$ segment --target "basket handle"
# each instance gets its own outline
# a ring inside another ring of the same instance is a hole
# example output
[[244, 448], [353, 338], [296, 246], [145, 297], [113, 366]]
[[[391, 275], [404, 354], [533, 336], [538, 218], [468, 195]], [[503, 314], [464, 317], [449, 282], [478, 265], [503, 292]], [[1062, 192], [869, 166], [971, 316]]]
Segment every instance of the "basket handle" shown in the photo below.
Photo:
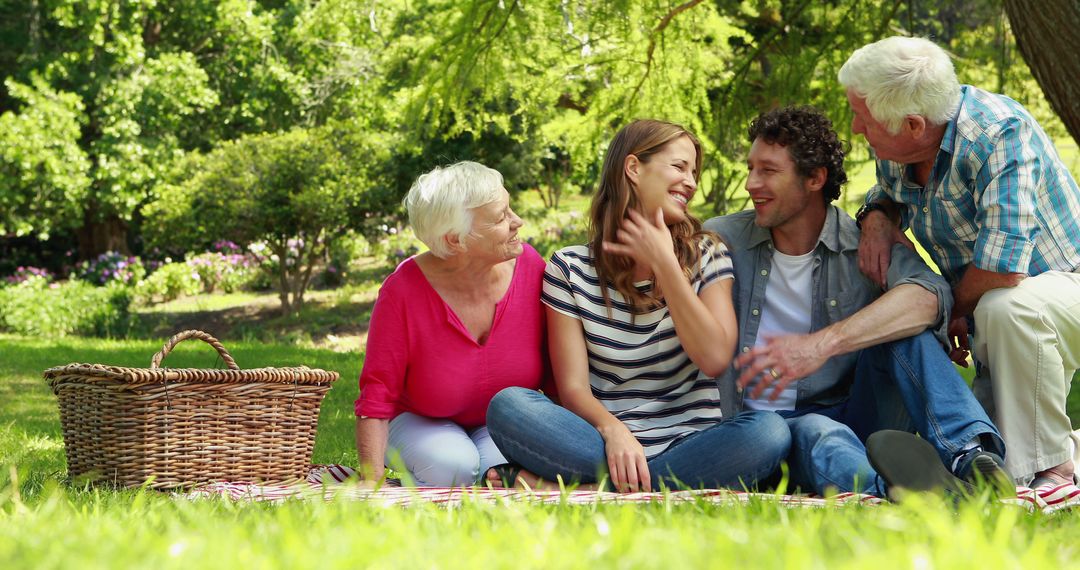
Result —
[[176, 334], [169, 339], [160, 351], [153, 356], [151, 363], [150, 369], [158, 369], [162, 361], [171, 351], [176, 345], [185, 340], [195, 338], [203, 341], [211, 345], [218, 353], [226, 365], [229, 370], [239, 370], [238, 366], [233, 358], [219, 341], [214, 337], [207, 333], [197, 330], [187, 330]]

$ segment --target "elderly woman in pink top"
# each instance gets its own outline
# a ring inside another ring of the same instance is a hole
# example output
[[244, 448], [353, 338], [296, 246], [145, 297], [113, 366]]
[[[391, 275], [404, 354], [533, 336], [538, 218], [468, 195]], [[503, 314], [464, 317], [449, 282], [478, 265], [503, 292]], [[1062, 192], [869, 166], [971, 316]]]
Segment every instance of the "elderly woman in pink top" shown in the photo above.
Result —
[[384, 281], [372, 314], [363, 369], [360, 378], [360, 395], [355, 404], [358, 452], [364, 479], [380, 479], [386, 462], [406, 471], [418, 486], [473, 485], [492, 467], [507, 462], [489, 437], [484, 414], [493, 395], [511, 385], [535, 389], [550, 377], [544, 345], [544, 316], [540, 300], [545, 261], [517, 236], [523, 221], [512, 211], [500, 172], [473, 162], [462, 162], [421, 175], [404, 199], [412, 228], [430, 250], [405, 261]]

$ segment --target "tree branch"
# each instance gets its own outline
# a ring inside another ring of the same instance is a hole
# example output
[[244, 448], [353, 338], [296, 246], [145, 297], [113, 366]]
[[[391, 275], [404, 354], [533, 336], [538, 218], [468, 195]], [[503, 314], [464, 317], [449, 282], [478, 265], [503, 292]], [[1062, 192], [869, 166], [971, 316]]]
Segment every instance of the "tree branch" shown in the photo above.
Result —
[[647, 59], [645, 65], [645, 70], [642, 76], [632, 92], [627, 107], [632, 108], [641, 89], [650, 74], [654, 58], [654, 54], [656, 46], [656, 37], [666, 29], [677, 15], [696, 6], [702, 2], [702, 0], [691, 0], [674, 8], [665, 15], [651, 33], [649, 44], [647, 48]]

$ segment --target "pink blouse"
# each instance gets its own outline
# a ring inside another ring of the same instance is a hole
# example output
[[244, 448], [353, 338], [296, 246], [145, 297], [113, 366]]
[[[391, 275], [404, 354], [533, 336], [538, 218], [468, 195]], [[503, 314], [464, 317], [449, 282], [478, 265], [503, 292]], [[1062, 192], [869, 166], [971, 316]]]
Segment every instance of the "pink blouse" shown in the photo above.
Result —
[[544, 312], [540, 300], [545, 263], [536, 251], [526, 244], [517, 260], [509, 288], [497, 305], [491, 330], [485, 343], [480, 345], [430, 284], [413, 258], [406, 260], [383, 283], [372, 314], [363, 369], [359, 379], [360, 395], [355, 404], [356, 416], [391, 419], [405, 411], [427, 417], [448, 419], [466, 428], [484, 426], [487, 407], [492, 397], [503, 388], [517, 386], [535, 389], [552, 385], [546, 349]]

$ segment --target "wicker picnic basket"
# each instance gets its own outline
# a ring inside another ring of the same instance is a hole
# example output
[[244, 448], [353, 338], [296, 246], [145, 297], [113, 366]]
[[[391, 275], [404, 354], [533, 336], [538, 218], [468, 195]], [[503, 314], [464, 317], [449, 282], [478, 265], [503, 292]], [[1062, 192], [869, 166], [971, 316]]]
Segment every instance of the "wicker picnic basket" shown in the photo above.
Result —
[[[43, 373], [58, 398], [69, 476], [128, 487], [145, 485], [157, 489], [173, 489], [213, 481], [288, 481], [305, 477], [310, 465], [321, 402], [338, 373], [304, 367], [241, 369], [219, 341], [205, 332], [190, 330], [175, 334], [153, 358], [149, 369], [89, 364], [73, 364], [48, 369]], [[161, 362], [178, 343], [188, 339], [200, 339], [215, 348], [228, 369], [161, 369]]]

